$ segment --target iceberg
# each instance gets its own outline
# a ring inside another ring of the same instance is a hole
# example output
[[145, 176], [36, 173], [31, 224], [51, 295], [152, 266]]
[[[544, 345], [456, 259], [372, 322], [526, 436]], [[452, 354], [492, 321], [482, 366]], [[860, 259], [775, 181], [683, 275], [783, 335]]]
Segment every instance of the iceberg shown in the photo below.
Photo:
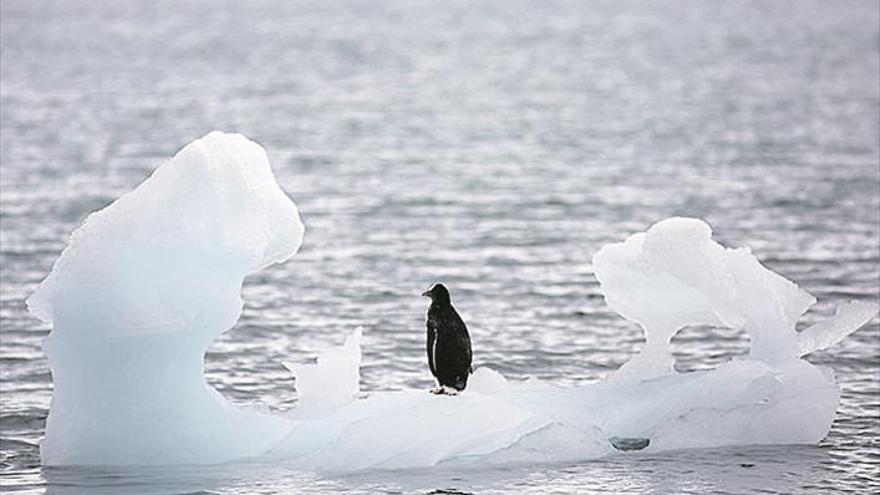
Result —
[[[30, 311], [53, 326], [44, 344], [55, 385], [41, 451], [43, 465], [118, 465], [213, 464], [245, 459], [281, 463], [305, 470], [344, 472], [368, 469], [400, 469], [446, 465], [476, 466], [587, 460], [622, 451], [660, 452], [664, 450], [754, 444], [813, 444], [829, 433], [841, 395], [830, 369], [814, 366], [803, 357], [834, 344], [868, 322], [878, 313], [876, 304], [846, 303], [833, 318], [798, 332], [794, 325], [816, 300], [790, 281], [764, 267], [747, 248], [728, 249], [713, 240], [710, 227], [700, 219], [668, 218], [621, 242], [603, 247], [592, 262], [609, 308], [641, 326], [647, 339], [644, 350], [604, 381], [566, 389], [538, 381], [512, 382], [487, 366], [475, 370], [468, 389], [458, 397], [434, 396], [423, 390], [363, 394], [359, 387], [361, 329], [355, 329], [342, 345], [322, 352], [314, 364], [286, 365], [296, 377], [299, 405], [283, 414], [232, 405], [204, 381], [204, 354], [214, 338], [233, 327], [242, 310], [241, 285], [246, 274], [293, 257], [301, 245], [304, 229], [296, 206], [277, 184], [264, 148], [240, 135], [213, 132], [183, 148], [138, 187], [83, 221], [49, 274], [28, 301]], [[692, 324], [743, 329], [750, 338], [750, 355], [710, 370], [686, 373], [675, 372], [668, 344], [676, 332]]]

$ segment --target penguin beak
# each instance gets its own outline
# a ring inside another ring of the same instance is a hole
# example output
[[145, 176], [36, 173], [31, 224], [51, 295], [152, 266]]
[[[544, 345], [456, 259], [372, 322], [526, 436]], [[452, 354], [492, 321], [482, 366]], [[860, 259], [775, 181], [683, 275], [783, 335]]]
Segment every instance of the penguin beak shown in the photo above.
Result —
[[428, 291], [426, 291], [421, 294], [424, 297], [431, 297], [431, 293], [430, 290]]

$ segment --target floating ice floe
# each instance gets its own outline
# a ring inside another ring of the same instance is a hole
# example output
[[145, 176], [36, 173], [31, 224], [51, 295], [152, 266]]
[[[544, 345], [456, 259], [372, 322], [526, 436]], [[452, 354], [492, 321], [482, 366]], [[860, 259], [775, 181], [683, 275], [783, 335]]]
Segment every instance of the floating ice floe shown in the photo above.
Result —
[[[302, 242], [303, 228], [296, 206], [277, 185], [264, 149], [240, 135], [214, 132], [188, 145], [136, 189], [87, 218], [28, 303], [31, 311], [54, 327], [44, 343], [55, 385], [41, 453], [45, 465], [220, 463], [249, 457], [322, 471], [424, 467], [440, 464], [470, 465], [587, 460], [621, 450], [659, 450], [751, 444], [817, 443], [828, 433], [841, 395], [830, 370], [809, 364], [802, 356], [836, 343], [875, 317], [877, 306], [865, 303], [846, 303], [834, 318], [797, 333], [794, 325], [816, 299], [789, 281], [763, 267], [747, 248], [728, 249], [712, 240], [709, 226], [697, 219], [669, 218], [621, 243], [606, 246], [593, 257], [594, 268], [609, 307], [644, 328], [647, 342], [642, 352], [605, 381], [573, 388], [560, 388], [538, 383], [510, 383], [490, 368], [477, 368], [466, 392], [457, 397], [433, 396], [422, 390], [372, 394], [359, 400], [360, 330], [356, 330], [340, 348], [322, 352], [315, 364], [294, 366], [301, 403], [288, 414], [269, 414], [232, 405], [204, 381], [203, 356], [214, 338], [234, 325], [241, 311], [240, 287], [246, 274], [293, 257]], [[677, 373], [668, 346], [677, 331], [692, 324], [743, 329], [752, 341], [749, 356], [708, 371]]]

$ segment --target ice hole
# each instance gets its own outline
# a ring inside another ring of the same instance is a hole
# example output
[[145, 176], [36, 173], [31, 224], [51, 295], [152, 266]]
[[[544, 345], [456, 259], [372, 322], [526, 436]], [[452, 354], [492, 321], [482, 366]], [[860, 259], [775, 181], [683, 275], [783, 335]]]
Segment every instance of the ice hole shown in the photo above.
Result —
[[690, 325], [679, 330], [671, 340], [670, 351], [675, 361], [674, 369], [679, 372], [688, 372], [710, 370], [730, 361], [747, 357], [749, 350], [749, 341], [748, 334], [742, 329], [736, 329], [704, 325]]

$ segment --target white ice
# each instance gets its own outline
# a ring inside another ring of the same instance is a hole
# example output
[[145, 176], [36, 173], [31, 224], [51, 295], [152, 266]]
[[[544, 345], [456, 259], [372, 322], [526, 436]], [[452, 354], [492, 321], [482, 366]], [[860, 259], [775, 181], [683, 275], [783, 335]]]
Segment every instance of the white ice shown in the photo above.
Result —
[[[749, 444], [816, 443], [828, 434], [841, 394], [831, 371], [809, 364], [802, 356], [834, 344], [873, 318], [878, 307], [865, 303], [846, 304], [834, 318], [797, 333], [794, 325], [816, 299], [789, 281], [763, 267], [747, 248], [727, 249], [712, 240], [709, 226], [697, 219], [672, 218], [599, 251], [592, 262], [609, 307], [644, 328], [647, 342], [642, 352], [604, 382], [563, 389], [539, 382], [513, 383], [488, 367], [477, 369], [466, 392], [456, 397], [430, 395], [424, 390], [372, 394], [359, 399], [360, 329], [353, 332], [341, 347], [322, 352], [315, 364], [291, 365], [301, 403], [287, 414], [271, 414], [233, 406], [206, 384], [203, 374], [204, 353], [214, 338], [234, 325], [241, 310], [240, 288], [244, 275], [295, 255], [304, 233], [295, 204], [278, 187], [263, 148], [239, 135], [214, 132], [188, 145], [132, 192], [90, 216], [75, 233], [50, 274], [28, 301], [31, 311], [54, 327], [43, 345], [53, 373], [54, 391], [41, 453], [45, 465], [216, 463], [253, 457], [321, 471], [424, 467], [445, 464], [475, 466], [593, 459], [614, 452], [610, 438], [649, 438], [647, 451]], [[694, 324], [744, 329], [751, 341], [750, 356], [703, 372], [675, 372], [668, 344], [678, 330]]]
[[51, 367], [54, 387], [41, 453], [44, 464], [150, 464], [186, 461], [210, 463], [261, 454], [290, 429], [287, 419], [233, 407], [203, 380], [204, 354], [211, 341], [235, 324], [242, 308], [241, 285], [245, 274], [290, 258], [299, 248], [304, 231], [296, 206], [277, 185], [264, 148], [240, 135], [214, 132], [186, 146], [134, 190], [89, 216], [74, 234], [49, 275], [28, 301], [29, 310], [53, 326], [43, 346]]
[[358, 328], [347, 338], [342, 346], [327, 348], [318, 356], [314, 364], [284, 364], [296, 377], [296, 389], [299, 400], [298, 409], [301, 414], [308, 411], [312, 414], [319, 414], [324, 411], [345, 405], [355, 400], [359, 393], [362, 329]]

